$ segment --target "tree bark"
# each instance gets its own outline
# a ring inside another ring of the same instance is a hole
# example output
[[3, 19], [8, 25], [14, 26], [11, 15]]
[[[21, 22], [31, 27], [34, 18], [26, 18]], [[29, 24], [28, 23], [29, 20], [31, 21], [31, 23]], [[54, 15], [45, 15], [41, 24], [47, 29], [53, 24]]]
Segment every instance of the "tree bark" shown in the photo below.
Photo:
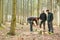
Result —
[[2, 0], [0, 0], [0, 28], [2, 23], [3, 22], [2, 13]]
[[40, 0], [38, 0], [37, 11], [37, 15], [39, 18], [39, 14], [40, 4]]
[[13, 8], [12, 19], [11, 23], [10, 32], [11, 35], [15, 35], [15, 31], [16, 23], [16, 0], [12, 0], [13, 2]]

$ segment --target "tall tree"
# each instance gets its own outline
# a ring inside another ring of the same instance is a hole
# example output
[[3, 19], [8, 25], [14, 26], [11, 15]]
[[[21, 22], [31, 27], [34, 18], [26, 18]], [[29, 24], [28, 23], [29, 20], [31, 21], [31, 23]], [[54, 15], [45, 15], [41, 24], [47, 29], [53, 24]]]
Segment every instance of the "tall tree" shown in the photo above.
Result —
[[26, 3], [27, 7], [27, 11], [26, 9], [27, 13], [27, 17], [29, 17], [29, 0], [27, 0], [27, 5]]
[[40, 0], [38, 0], [37, 11], [37, 16], [39, 16], [39, 12], [40, 6]]
[[13, 2], [13, 9], [12, 18], [10, 30], [9, 34], [14, 35], [15, 35], [15, 31], [16, 23], [16, 0], [12, 0]]
[[20, 11], [21, 13], [20, 9], [21, 5], [21, 0], [17, 0], [17, 5], [15, 6], [17, 6], [16, 10], [17, 14], [15, 15], [17, 15], [16, 22], [18, 22], [19, 24], [20, 19], [19, 21]]
[[2, 14], [3, 16], [2, 11], [2, 0], [0, 0], [0, 26], [1, 28], [2, 20]]
[[33, 13], [32, 12], [32, 0], [30, 0], [30, 4], [31, 10], [30, 9], [31, 17]]
[[5, 18], [5, 22], [7, 22], [8, 12], [9, 0], [7, 0], [6, 7], [6, 11]]
[[2, 5], [1, 3], [2, 7], [2, 24], [3, 22], [3, 0], [2, 1]]
[[51, 8], [50, 9], [52, 13], [52, 0], [50, 0], [50, 2]]
[[47, 3], [47, 10], [48, 8], [51, 12], [52, 8], [52, 0], [48, 0]]
[[24, 18], [24, 23], [26, 23], [26, 17], [27, 11], [26, 13], [27, 6], [26, 8], [27, 4], [26, 5], [27, 1], [28, 0], [24, 0], [24, 14], [23, 18], [24, 16], [23, 20]]
[[60, 0], [57, 0], [57, 3], [60, 7]]
[[22, 18], [23, 16], [22, 21], [22, 25], [24, 22], [24, 0], [22, 0]]
[[59, 7], [59, 27], [60, 25], [60, 0], [57, 0], [57, 4]]
[[22, 22], [22, 18], [21, 20], [22, 16], [22, 0], [20, 0], [20, 25]]

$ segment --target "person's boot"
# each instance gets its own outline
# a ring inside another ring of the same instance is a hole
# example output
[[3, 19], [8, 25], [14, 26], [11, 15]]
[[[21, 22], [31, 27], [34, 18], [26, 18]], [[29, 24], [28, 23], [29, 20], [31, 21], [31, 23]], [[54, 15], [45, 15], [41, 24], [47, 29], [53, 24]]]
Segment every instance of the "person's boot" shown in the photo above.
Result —
[[49, 34], [53, 34], [53, 32], [48, 32]]

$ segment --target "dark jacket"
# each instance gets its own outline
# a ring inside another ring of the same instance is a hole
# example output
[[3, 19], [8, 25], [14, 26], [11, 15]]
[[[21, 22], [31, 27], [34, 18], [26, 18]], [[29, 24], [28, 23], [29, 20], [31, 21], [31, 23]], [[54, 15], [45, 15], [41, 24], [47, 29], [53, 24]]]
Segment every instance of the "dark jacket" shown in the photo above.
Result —
[[[37, 17], [29, 17], [28, 19], [27, 17], [27, 22], [30, 23], [34, 21], [35, 21], [37, 25], [37, 21], [39, 18]], [[37, 18], [37, 20], [35, 19]]]
[[41, 13], [40, 15], [40, 19], [43, 21], [46, 21], [47, 17], [45, 13]]
[[39, 18], [37, 17], [30, 17], [26, 19], [28, 20], [32, 21], [30, 20], [35, 21], [36, 19], [39, 20]]
[[27, 17], [27, 21], [33, 21], [33, 17], [29, 17], [28, 19]]
[[49, 12], [48, 15], [48, 22], [53, 21], [53, 13]]

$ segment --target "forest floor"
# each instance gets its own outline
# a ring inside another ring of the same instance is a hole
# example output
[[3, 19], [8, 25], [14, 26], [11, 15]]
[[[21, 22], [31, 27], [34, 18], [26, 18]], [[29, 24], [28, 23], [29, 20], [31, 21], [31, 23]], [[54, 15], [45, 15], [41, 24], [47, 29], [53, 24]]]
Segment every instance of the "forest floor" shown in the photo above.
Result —
[[17, 23], [16, 28], [15, 32], [16, 30], [16, 35], [14, 36], [7, 35], [8, 31], [9, 33], [10, 28], [10, 24], [11, 23], [7, 22], [3, 25], [1, 25], [5, 28], [1, 29], [0, 27], [0, 40], [60, 40], [60, 27], [55, 25], [54, 26], [54, 34], [48, 34], [47, 27], [46, 25], [46, 32], [41, 34], [39, 33], [40, 29], [40, 28], [36, 26], [37, 27], [33, 27], [33, 32], [30, 32], [30, 30], [29, 25], [22, 25], [18, 23]]

